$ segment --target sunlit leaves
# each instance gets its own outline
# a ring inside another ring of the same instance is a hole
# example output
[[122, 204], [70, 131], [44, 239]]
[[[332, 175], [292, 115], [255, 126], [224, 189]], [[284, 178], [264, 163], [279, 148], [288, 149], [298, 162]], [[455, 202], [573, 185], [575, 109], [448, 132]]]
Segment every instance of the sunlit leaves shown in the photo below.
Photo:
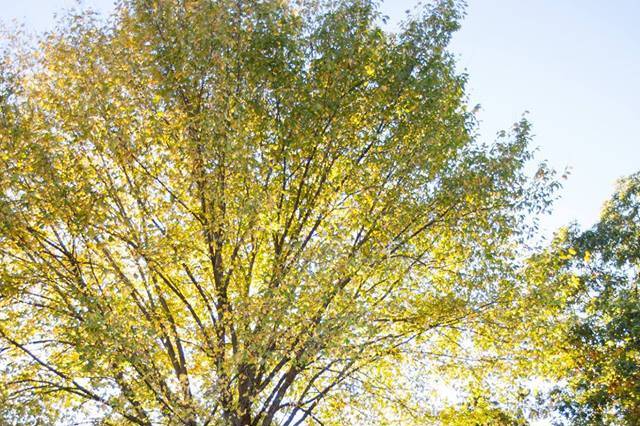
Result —
[[[92, 415], [108, 423], [270, 425], [318, 421], [339, 425], [343, 416], [374, 424], [427, 422], [436, 418], [427, 397], [418, 391], [421, 380], [399, 366], [410, 361], [430, 372], [440, 362], [460, 368], [498, 360], [507, 332], [492, 340], [490, 329], [506, 330], [516, 320], [522, 291], [516, 281], [519, 245], [527, 234], [527, 215], [546, 209], [556, 183], [548, 170], [532, 179], [527, 175], [529, 126], [525, 119], [490, 147], [474, 140], [474, 119], [465, 106], [464, 82], [445, 47], [463, 12], [453, 1], [439, 1], [404, 23], [398, 34], [382, 30], [375, 2], [192, 1], [132, 0], [121, 2], [111, 22], [103, 25], [88, 15], [73, 16], [58, 31], [43, 38], [28, 63], [8, 69], [2, 89], [16, 95], [1, 97], [0, 255], [2, 259], [0, 338], [5, 355], [2, 398], [59, 407], [66, 416]], [[40, 415], [16, 412], [14, 405], [3, 402], [8, 419]], [[466, 363], [469, 350], [483, 361]]]

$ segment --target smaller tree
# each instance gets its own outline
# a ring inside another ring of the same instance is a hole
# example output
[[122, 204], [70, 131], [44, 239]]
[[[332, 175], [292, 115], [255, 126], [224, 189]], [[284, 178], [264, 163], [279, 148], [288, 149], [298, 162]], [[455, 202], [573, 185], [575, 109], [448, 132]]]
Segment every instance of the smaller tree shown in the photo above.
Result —
[[562, 373], [567, 386], [555, 390], [552, 395], [556, 408], [575, 425], [635, 425], [640, 417], [640, 300], [638, 293], [640, 258], [640, 172], [620, 181], [616, 193], [605, 205], [599, 222], [591, 229], [584, 232], [573, 230], [567, 233], [564, 271], [573, 275], [574, 291], [566, 308], [567, 322], [555, 326], [565, 328], [563, 347], [570, 359], [569, 368]]

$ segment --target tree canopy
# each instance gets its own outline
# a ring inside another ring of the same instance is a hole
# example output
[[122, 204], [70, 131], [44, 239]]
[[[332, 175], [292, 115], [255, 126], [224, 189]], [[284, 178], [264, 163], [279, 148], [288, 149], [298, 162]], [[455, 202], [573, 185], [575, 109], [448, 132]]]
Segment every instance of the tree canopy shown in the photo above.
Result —
[[568, 367], [559, 370], [559, 376], [566, 384], [555, 388], [551, 395], [557, 409], [575, 425], [635, 425], [640, 417], [640, 299], [638, 294], [640, 258], [640, 173], [619, 180], [616, 192], [603, 208], [600, 221], [589, 230], [570, 229], [561, 240], [560, 245], [571, 250], [565, 258], [559, 273], [571, 276], [575, 284], [574, 289], [561, 307], [565, 313], [564, 330], [557, 344], [568, 354]]
[[[523, 243], [535, 228], [535, 215], [546, 209], [558, 184], [544, 164], [530, 174], [529, 123], [524, 119], [490, 145], [477, 141], [475, 118], [465, 99], [465, 75], [458, 72], [447, 45], [464, 11], [456, 1], [439, 0], [408, 17], [396, 33], [384, 29], [376, 1], [122, 0], [108, 23], [86, 12], [70, 16], [33, 49], [8, 49], [1, 58], [0, 74], [0, 422], [12, 424], [70, 424], [88, 418], [102, 424], [174, 425], [429, 424], [462, 418], [431, 403], [435, 389], [427, 378], [430, 372], [457, 369], [479, 379], [468, 386], [486, 386], [489, 373], [517, 367], [530, 347], [521, 340], [528, 330], [521, 320], [539, 298], [523, 278]], [[466, 424], [513, 424], [523, 418], [503, 412], [499, 402], [470, 393], [472, 415]]]

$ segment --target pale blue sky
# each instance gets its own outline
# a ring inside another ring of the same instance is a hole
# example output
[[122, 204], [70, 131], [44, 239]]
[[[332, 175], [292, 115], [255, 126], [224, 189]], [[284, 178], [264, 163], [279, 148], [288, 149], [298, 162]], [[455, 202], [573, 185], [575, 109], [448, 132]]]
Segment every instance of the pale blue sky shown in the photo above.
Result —
[[[640, 0], [468, 0], [467, 14], [461, 30], [454, 36], [452, 46], [461, 70], [466, 70], [470, 76], [469, 92], [471, 104], [482, 104], [480, 133], [490, 141], [499, 129], [507, 129], [527, 109], [534, 128], [534, 145], [540, 147], [539, 159], [548, 159], [550, 164], [561, 172], [568, 165], [572, 170], [551, 217], [544, 221], [546, 228], [555, 228], [575, 219], [585, 227], [596, 221], [602, 202], [611, 194], [616, 179], [640, 169], [640, 118], [638, 107], [640, 90]], [[52, 27], [54, 12], [76, 5], [75, 0], [0, 0], [0, 20], [6, 23], [14, 19], [25, 23], [27, 28], [38, 31]], [[381, 9], [394, 23], [398, 22], [407, 10], [418, 4], [417, 0], [385, 0]], [[112, 0], [85, 0], [84, 4], [102, 12], [110, 12]]]

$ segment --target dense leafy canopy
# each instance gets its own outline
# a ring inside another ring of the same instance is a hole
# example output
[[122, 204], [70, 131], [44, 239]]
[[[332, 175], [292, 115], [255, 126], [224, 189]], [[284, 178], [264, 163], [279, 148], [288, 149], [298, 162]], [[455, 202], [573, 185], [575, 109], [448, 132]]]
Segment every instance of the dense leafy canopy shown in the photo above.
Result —
[[[478, 395], [503, 372], [514, 371], [537, 357], [539, 344], [555, 340], [530, 326], [550, 319], [556, 310], [536, 310], [554, 292], [544, 285], [531, 291], [527, 279], [542, 278], [540, 261], [523, 270], [521, 244], [532, 228], [531, 215], [545, 209], [557, 184], [546, 167], [527, 177], [529, 126], [525, 119], [490, 147], [475, 140], [474, 117], [465, 104], [464, 79], [446, 48], [462, 12], [456, 1], [438, 1], [407, 20], [396, 34], [384, 30], [374, 1], [124, 0], [106, 25], [87, 13], [72, 16], [33, 51], [7, 51], [1, 59], [0, 82], [0, 423], [69, 424], [88, 417], [102, 424], [178, 425], [417, 424], [511, 424], [524, 422], [522, 412], [509, 413], [496, 388]], [[429, 378], [447, 373], [470, 400], [445, 409], [433, 395], [441, 391]], [[597, 333], [619, 335], [615, 324], [597, 320]], [[629, 297], [615, 292], [610, 312], [617, 314]], [[508, 392], [523, 385], [504, 382]], [[608, 364], [609, 355], [593, 353]]]
[[563, 345], [571, 360], [570, 367], [559, 375], [567, 381], [567, 386], [559, 387], [553, 395], [558, 407], [575, 425], [635, 425], [640, 417], [640, 298], [638, 293], [640, 260], [640, 174], [635, 174], [620, 181], [616, 192], [610, 201], [605, 204], [600, 221], [592, 229], [582, 232], [575, 229], [566, 236], [564, 245], [573, 246], [573, 252], [563, 269], [577, 278], [578, 288], [566, 305], [570, 314], [566, 323], [566, 332]]

